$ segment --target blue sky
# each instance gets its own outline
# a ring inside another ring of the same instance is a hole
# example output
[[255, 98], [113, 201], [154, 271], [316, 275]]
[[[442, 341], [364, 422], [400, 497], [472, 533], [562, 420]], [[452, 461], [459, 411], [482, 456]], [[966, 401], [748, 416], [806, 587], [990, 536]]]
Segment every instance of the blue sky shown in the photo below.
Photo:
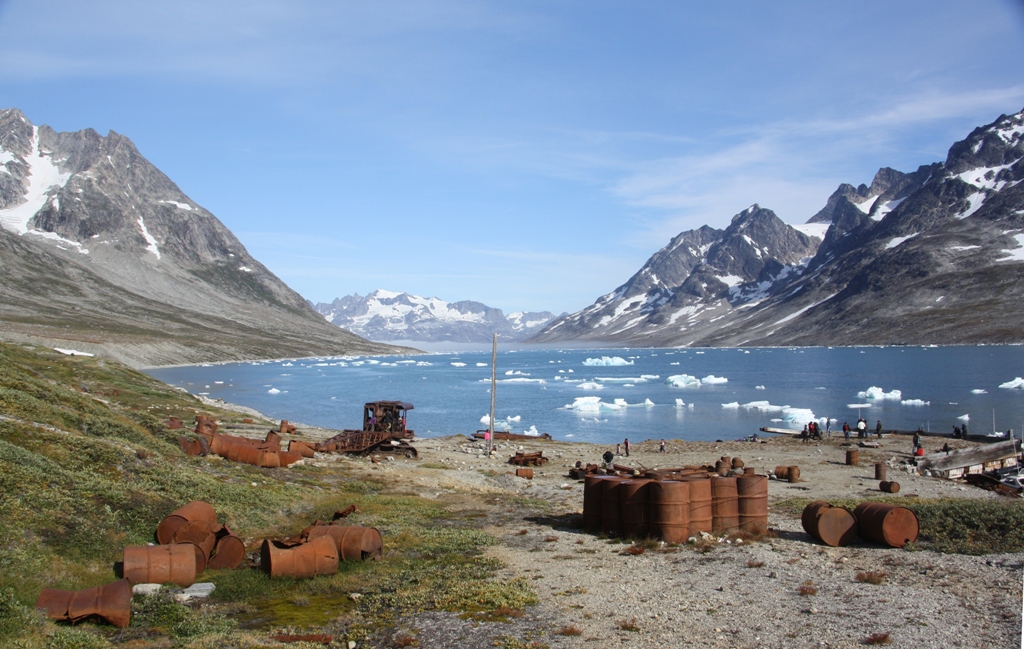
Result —
[[239, 1], [0, 0], [0, 107], [20, 107], [31, 121], [65, 131], [91, 128], [122, 133], [194, 200], [216, 214], [257, 258], [302, 295], [316, 302], [380, 288], [454, 300], [472, 299], [509, 310], [576, 311], [623, 282], [676, 233], [705, 224], [721, 227], [755, 201], [793, 224], [807, 220], [841, 182], [868, 183], [882, 165], [906, 171], [944, 158], [948, 147], [975, 127], [1024, 108], [1024, 4], [1020, 0], [809, 2], [618, 2], [551, 0], [545, 2]]

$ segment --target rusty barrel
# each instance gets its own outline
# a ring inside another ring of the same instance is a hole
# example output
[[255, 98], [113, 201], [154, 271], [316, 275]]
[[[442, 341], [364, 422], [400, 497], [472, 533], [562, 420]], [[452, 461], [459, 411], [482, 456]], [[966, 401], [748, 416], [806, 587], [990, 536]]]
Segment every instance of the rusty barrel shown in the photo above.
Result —
[[880, 490], [887, 493], [898, 493], [900, 489], [899, 483], [894, 481], [884, 481], [884, 480], [880, 482], [879, 487]]
[[877, 462], [874, 466], [876, 480], [885, 481], [887, 478], [887, 465], [883, 462]]
[[610, 476], [598, 475], [588, 475], [584, 480], [583, 517], [583, 531], [593, 534], [601, 533], [603, 488], [601, 483]]
[[281, 467], [286, 467], [304, 458], [301, 453], [288, 451], [280, 451], [278, 454]]
[[768, 528], [768, 476], [748, 475], [736, 477], [737, 488], [739, 526], [742, 531], [757, 535], [767, 534]]
[[183, 525], [188, 522], [197, 520], [206, 522], [213, 526], [217, 525], [217, 518], [216, 513], [212, 506], [203, 501], [193, 501], [176, 510], [163, 519], [157, 528], [156, 535], [158, 542], [162, 545], [170, 544], [176, 531]]
[[744, 463], [742, 459], [738, 457], [733, 457], [731, 463], [731, 467], [738, 470], [744, 468]]
[[208, 560], [207, 569], [235, 569], [241, 564], [245, 556], [245, 546], [242, 540], [225, 526], [218, 534], [213, 556]]
[[856, 449], [848, 449], [846, 452], [846, 465], [851, 466], [857, 466], [859, 462], [859, 451]]
[[626, 479], [619, 476], [608, 476], [601, 484], [602, 493], [601, 494], [602, 512], [601, 533], [609, 535], [622, 535], [622, 511], [620, 502], [619, 489], [621, 484]]
[[739, 518], [737, 488], [737, 477], [716, 477], [711, 480], [712, 498], [712, 532], [718, 534], [726, 534], [736, 531], [739, 527]]
[[775, 467], [774, 474], [778, 480], [788, 480], [788, 471], [789, 467], [780, 465]]
[[281, 434], [275, 431], [269, 431], [265, 438], [265, 443], [273, 444], [274, 445], [279, 446], [282, 439]]
[[196, 566], [196, 553], [192, 544], [172, 544], [168, 545], [144, 546], [126, 546], [123, 550], [123, 575], [131, 584], [150, 583], [172, 583], [186, 588], [195, 582], [197, 573]]
[[116, 627], [123, 628], [130, 624], [131, 612], [132, 586], [126, 578], [105, 585], [76, 591], [50, 589], [43, 589], [38, 598], [35, 607], [46, 611], [48, 619], [63, 620], [75, 623], [94, 616], [101, 618]]
[[715, 473], [723, 477], [728, 476], [731, 470], [731, 463], [721, 460], [717, 460], [715, 464]]
[[744, 467], [743, 470], [743, 475], [747, 476], [751, 476], [756, 474], [756, 470], [755, 467]]
[[711, 533], [713, 528], [713, 508], [712, 479], [704, 476], [683, 479], [689, 484], [690, 505], [689, 510], [689, 535], [693, 536], [703, 532]]
[[859, 525], [859, 535], [863, 538], [893, 547], [902, 547], [906, 544], [916, 540], [919, 530], [919, 521], [913, 511], [907, 508], [889, 504], [864, 502], [858, 505], [854, 511]]
[[264, 540], [261, 549], [261, 569], [272, 578], [284, 577], [299, 578], [307, 578], [319, 575], [333, 574], [337, 572], [339, 563], [338, 551], [334, 540], [327, 535], [291, 548], [281, 548], [269, 540]]
[[623, 535], [632, 538], [646, 538], [650, 533], [649, 486], [653, 481], [645, 478], [624, 480], [619, 486], [619, 491]]
[[534, 476], [534, 470], [531, 468], [517, 468], [515, 474], [518, 478], [519, 477], [532, 480]]
[[279, 468], [281, 465], [281, 459], [279, 453], [276, 451], [266, 451], [262, 450], [258, 452], [256, 466], [263, 468]]
[[288, 447], [288, 452], [297, 453], [306, 458], [314, 458], [314, 450], [313, 446], [305, 442], [297, 440], [290, 440]]
[[200, 574], [204, 571], [216, 544], [216, 533], [215, 528], [205, 521], [189, 521], [175, 532], [172, 540], [174, 544], [191, 544], [194, 548], [196, 559], [196, 575]]
[[800, 480], [800, 471], [798, 466], [788, 466], [786, 472], [788, 481], [791, 483], [798, 483]]
[[323, 537], [330, 537], [335, 543], [340, 561], [355, 561], [378, 560], [382, 557], [383, 545], [382, 536], [377, 528], [358, 526], [318, 525], [311, 528], [307, 536], [308, 542]]
[[802, 525], [808, 534], [829, 546], [836, 547], [845, 546], [852, 542], [857, 535], [858, 525], [856, 516], [846, 508], [832, 506], [828, 503], [823, 501], [814, 501], [806, 506], [801, 516]]
[[685, 543], [689, 536], [690, 482], [684, 481], [672, 481], [666, 480], [653, 482], [649, 485], [650, 535], [668, 543]]

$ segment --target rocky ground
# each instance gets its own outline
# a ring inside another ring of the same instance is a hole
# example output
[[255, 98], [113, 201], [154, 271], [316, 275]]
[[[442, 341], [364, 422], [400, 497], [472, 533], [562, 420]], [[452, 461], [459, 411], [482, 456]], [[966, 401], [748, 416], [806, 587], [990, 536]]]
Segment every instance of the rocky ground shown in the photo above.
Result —
[[[598, 463], [606, 448], [589, 444], [536, 441], [498, 443], [494, 456], [486, 456], [484, 444], [458, 436], [416, 441], [418, 460], [382, 457], [377, 461], [317, 454], [314, 463], [354, 463], [425, 498], [440, 499], [455, 510], [477, 512], [500, 543], [488, 551], [503, 564], [502, 578], [528, 577], [533, 584], [540, 602], [507, 622], [480, 622], [436, 612], [408, 616], [403, 625], [422, 647], [590, 647], [609, 642], [627, 648], [682, 647], [851, 647], [867, 645], [872, 634], [894, 647], [1012, 647], [1021, 646], [1024, 553], [971, 556], [887, 548], [861, 541], [838, 549], [817, 543], [803, 531], [797, 512], [771, 506], [792, 498], [867, 498], [881, 496], [872, 464], [886, 461], [890, 479], [901, 483], [900, 498], [1000, 498], [994, 494], [956, 482], [918, 475], [900, 468], [910, 456], [910, 438], [886, 437], [878, 449], [860, 448], [860, 466], [845, 465], [846, 449], [841, 438], [806, 444], [791, 438], [770, 438], [761, 442], [670, 442], [664, 455], [653, 441], [636, 444], [630, 457], [617, 457], [617, 464], [650, 468], [710, 463], [722, 456], [739, 457], [762, 474], [779, 465], [799, 465], [801, 482], [769, 481], [769, 540], [750, 543], [713, 539], [678, 547], [652, 545], [640, 554], [630, 554], [626, 543], [581, 532], [583, 483], [567, 476], [575, 462]], [[516, 450], [542, 451], [552, 459], [529, 480], [513, 476], [507, 460]], [[881, 584], [860, 582], [856, 575], [872, 571], [885, 573]], [[299, 427], [303, 435], [316, 439], [334, 432]], [[384, 637], [369, 646], [393, 646]], [[971, 444], [955, 441], [954, 448]]]

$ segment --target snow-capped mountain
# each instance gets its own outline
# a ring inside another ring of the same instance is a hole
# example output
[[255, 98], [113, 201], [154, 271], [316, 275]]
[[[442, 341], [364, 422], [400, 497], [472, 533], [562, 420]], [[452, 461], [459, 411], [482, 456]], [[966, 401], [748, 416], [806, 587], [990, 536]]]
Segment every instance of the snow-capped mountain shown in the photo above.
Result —
[[469, 342], [491, 342], [494, 332], [501, 341], [517, 341], [525, 339], [539, 331], [556, 316], [549, 312], [518, 312], [505, 315], [501, 310], [471, 301], [447, 302], [438, 298], [429, 298], [383, 290], [377, 290], [363, 297], [355, 294], [336, 299], [331, 303], [318, 303], [314, 308], [329, 322], [374, 341]]
[[[1018, 311], [1024, 288], [1024, 112], [999, 118], [951, 147], [946, 160], [905, 174], [889, 168], [881, 168], [870, 186], [841, 185], [805, 226], [786, 226], [771, 212], [755, 205], [736, 216], [725, 232], [706, 228], [682, 233], [649, 260], [631, 280], [584, 310], [558, 319], [531, 340], [538, 342], [569, 340], [656, 345], [798, 345], [1008, 343], [1024, 341], [1024, 329]], [[675, 274], [657, 272], [662, 268], [672, 268]]]
[[127, 138], [111, 131], [105, 138], [92, 129], [61, 134], [46, 126], [34, 126], [19, 110], [0, 110], [0, 274], [0, 316], [4, 339], [42, 342], [61, 341], [85, 351], [100, 351], [137, 365], [260, 357], [384, 351], [388, 349], [326, 325], [306, 302], [249, 254], [233, 234], [211, 214], [186, 196], [172, 181], [147, 161]]

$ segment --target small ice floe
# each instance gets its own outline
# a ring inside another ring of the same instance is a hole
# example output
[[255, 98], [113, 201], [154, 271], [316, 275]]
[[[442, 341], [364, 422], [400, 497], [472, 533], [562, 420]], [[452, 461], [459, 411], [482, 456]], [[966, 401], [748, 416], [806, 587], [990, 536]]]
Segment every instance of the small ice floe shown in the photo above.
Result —
[[717, 377], [713, 375], [709, 375], [701, 380], [702, 384], [708, 385], [723, 384], [727, 383], [728, 379], [724, 377]]
[[965, 414], [956, 418], [961, 421], [967, 422], [971, 419], [970, 418], [969, 414]]
[[686, 374], [668, 376], [665, 382], [668, 386], [683, 388], [700, 387], [702, 381], [694, 376]]
[[279, 389], [275, 388], [271, 388], [268, 390], [268, 394], [277, 395], [275, 394], [280, 394], [281, 392]]
[[987, 390], [983, 389], [972, 389], [971, 392], [973, 394], [987, 394]]
[[454, 367], [465, 367], [467, 363], [461, 362], [451, 362], [450, 365]]
[[721, 404], [723, 409], [733, 409], [738, 410], [740, 406], [738, 402], [732, 402], [728, 403], [725, 403]]
[[754, 389], [760, 390], [764, 390], [767, 388], [763, 385], [758, 385], [754, 387], [756, 388]]
[[930, 406], [930, 401], [924, 401], [920, 399], [910, 399], [906, 400], [901, 400], [901, 405], [910, 406]]
[[675, 400], [675, 407], [678, 408], [682, 408], [686, 406], [686, 404], [683, 399], [677, 398]]
[[1010, 381], [1003, 383], [998, 386], [999, 388], [1008, 389], [1019, 389], [1024, 390], [1024, 378], [1018, 377]]

